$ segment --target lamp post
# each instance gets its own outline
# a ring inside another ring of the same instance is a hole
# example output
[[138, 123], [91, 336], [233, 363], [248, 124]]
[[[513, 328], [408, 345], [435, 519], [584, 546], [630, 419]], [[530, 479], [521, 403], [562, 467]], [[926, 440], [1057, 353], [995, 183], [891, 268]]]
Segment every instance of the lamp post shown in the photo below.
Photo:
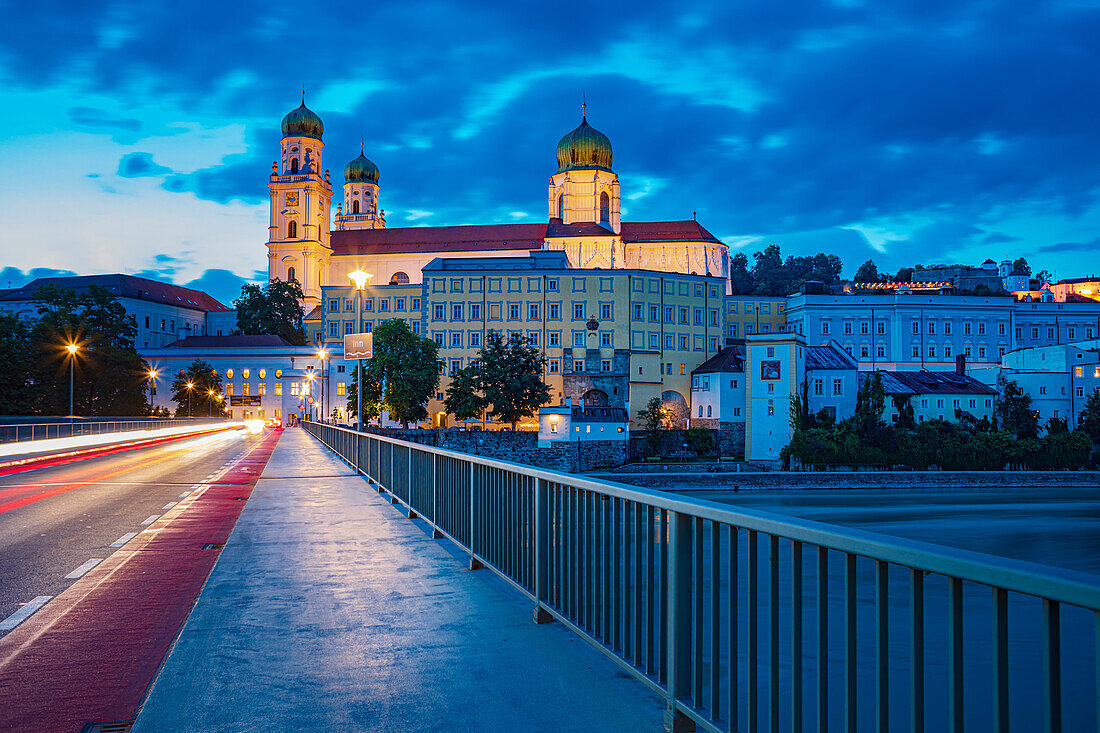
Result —
[[[215, 396], [215, 392], [212, 388], [208, 391], [208, 395], [210, 398], [208, 405], [208, 415], [212, 418], [212, 408], [214, 401]], [[190, 415], [190, 391], [189, 393], [189, 417]]]
[[320, 360], [320, 378], [321, 416], [321, 422], [324, 422], [327, 415], [325, 409], [325, 373], [324, 369], [325, 365], [325, 360], [328, 354], [326, 350], [322, 348], [318, 350], [317, 355]]
[[[308, 397], [312, 398], [312, 391], [313, 381], [316, 377], [316, 375], [312, 370], [312, 366], [306, 375], [308, 382]], [[309, 407], [310, 420], [313, 421], [313, 407], [311, 403]], [[309, 400], [306, 400], [307, 404], [309, 404]]]
[[[362, 293], [368, 281], [374, 275], [364, 272], [360, 268], [347, 275], [354, 283], [357, 295], [357, 304], [356, 308], [358, 333], [362, 333]], [[360, 433], [364, 428], [363, 411], [362, 407], [364, 386], [363, 371], [363, 359], [357, 359], [357, 416]]]
[[[191, 393], [195, 386], [193, 382], [190, 381], [186, 383], [186, 388], [188, 391], [188, 418], [192, 417], [191, 410]], [[212, 390], [210, 394], [213, 394]]]
[[152, 399], [155, 393], [155, 380], [158, 374], [157, 369], [151, 369], [148, 371], [149, 385], [149, 394], [150, 410], [153, 411]]
[[70, 356], [70, 394], [69, 411], [70, 421], [72, 421], [74, 416], [74, 402], [73, 398], [74, 390], [74, 365], [76, 354], [80, 347], [75, 343], [68, 343], [66, 348]]

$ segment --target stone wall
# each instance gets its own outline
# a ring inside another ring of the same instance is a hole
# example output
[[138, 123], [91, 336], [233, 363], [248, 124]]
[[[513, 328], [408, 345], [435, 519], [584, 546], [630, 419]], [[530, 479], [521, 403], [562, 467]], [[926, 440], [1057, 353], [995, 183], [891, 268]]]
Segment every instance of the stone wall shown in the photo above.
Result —
[[653, 488], [666, 488], [684, 491], [728, 490], [873, 489], [941, 488], [949, 490], [953, 488], [1019, 488], [1023, 490], [1038, 486], [1095, 487], [1100, 480], [1100, 473], [1093, 471], [881, 471], [790, 472], [778, 471], [762, 472], [751, 470], [700, 473], [675, 464], [668, 464], [668, 470], [657, 472], [593, 472], [592, 477]]
[[[743, 458], [745, 447], [745, 431], [743, 422], [720, 422], [714, 418], [707, 423], [697, 418], [692, 420], [693, 427], [704, 427], [711, 430], [716, 435], [721, 456]], [[696, 458], [695, 452], [685, 446], [684, 430], [661, 431], [661, 440], [657, 455], [667, 458]], [[632, 431], [629, 438], [630, 445], [629, 454], [631, 460], [641, 460], [652, 456], [646, 431]]]
[[388, 430], [380, 432], [388, 437], [504, 461], [509, 461], [562, 472], [573, 473], [620, 466], [627, 461], [627, 440], [591, 441], [564, 441], [553, 443], [547, 447], [538, 447], [538, 433], [533, 432], [436, 430]]

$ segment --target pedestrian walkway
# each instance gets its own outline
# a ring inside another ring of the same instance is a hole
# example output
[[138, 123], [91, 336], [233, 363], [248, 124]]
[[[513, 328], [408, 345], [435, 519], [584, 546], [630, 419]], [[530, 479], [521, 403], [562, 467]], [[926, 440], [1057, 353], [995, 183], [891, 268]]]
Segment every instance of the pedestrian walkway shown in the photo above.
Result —
[[559, 623], [535, 625], [530, 602], [488, 570], [469, 571], [464, 557], [447, 540], [433, 540], [422, 523], [411, 521], [304, 430], [286, 429], [139, 716], [133, 731], [640, 731], [660, 729], [663, 701]]

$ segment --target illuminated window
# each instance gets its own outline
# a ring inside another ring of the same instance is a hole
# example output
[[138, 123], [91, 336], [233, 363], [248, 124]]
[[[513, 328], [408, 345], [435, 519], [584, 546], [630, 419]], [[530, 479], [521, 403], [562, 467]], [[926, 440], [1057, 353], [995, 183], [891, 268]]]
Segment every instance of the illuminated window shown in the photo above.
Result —
[[274, 394], [277, 396], [281, 396], [283, 393], [283, 386], [281, 382], [276, 382], [274, 388]]
[[682, 375], [686, 375], [686, 364], [681, 364], [680, 367], [680, 372], [678, 372]]
[[262, 368], [258, 370], [258, 375], [260, 379], [265, 379], [266, 377], [266, 369]]
[[258, 382], [258, 388], [257, 395], [266, 395], [266, 382]]
[[775, 414], [775, 410], [774, 405], [768, 405], [767, 408], [767, 415], [770, 416], [774, 416]]
[[250, 383], [245, 381], [242, 385], [242, 395], [250, 395]]
[[344, 382], [337, 382], [337, 396], [344, 396], [346, 393], [346, 386]]
[[232, 395], [233, 393], [233, 383], [227, 383], [225, 386], [225, 391], [226, 395]]
[[300, 391], [301, 387], [300, 383], [295, 382], [291, 384], [291, 396], [298, 396], [302, 393]]
[[248, 379], [250, 376], [250, 371], [249, 369], [246, 369], [242, 370], [242, 375], [244, 379]]
[[232, 379], [233, 377], [234, 372], [232, 368], [228, 368], [226, 371], [226, 376], [228, 379]]

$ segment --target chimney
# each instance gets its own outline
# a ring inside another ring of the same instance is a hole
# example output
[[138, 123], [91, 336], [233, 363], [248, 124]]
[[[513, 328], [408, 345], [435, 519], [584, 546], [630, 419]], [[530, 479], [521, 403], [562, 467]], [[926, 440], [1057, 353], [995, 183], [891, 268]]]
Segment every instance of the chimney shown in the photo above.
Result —
[[961, 376], [965, 376], [966, 372], [966, 354], [956, 354], [956, 366], [955, 370], [957, 374]]

